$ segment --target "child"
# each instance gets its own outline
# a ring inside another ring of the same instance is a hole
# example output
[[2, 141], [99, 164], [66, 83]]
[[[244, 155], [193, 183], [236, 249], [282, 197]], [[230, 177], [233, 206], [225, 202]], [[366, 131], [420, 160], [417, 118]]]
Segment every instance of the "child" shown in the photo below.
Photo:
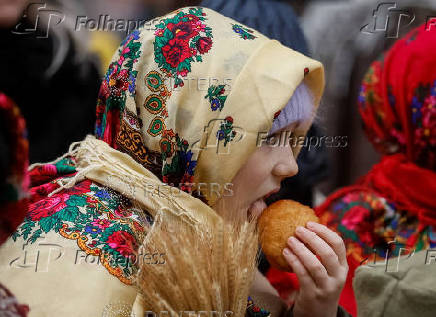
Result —
[[[109, 67], [99, 93], [95, 134], [71, 149], [70, 153], [54, 163], [35, 166], [31, 172], [33, 184], [31, 202], [27, 218], [0, 253], [0, 269], [16, 293], [30, 304], [35, 317], [49, 312], [58, 315], [95, 316], [114, 311], [115, 307], [130, 307], [136, 297], [136, 289], [132, 286], [137, 270], [138, 247], [156, 217], [161, 217], [164, 210], [186, 223], [213, 222], [221, 216], [232, 216], [236, 219], [257, 216], [262, 210], [264, 197], [279, 186], [281, 179], [294, 175], [297, 171], [295, 160], [300, 147], [276, 146], [258, 142], [259, 136], [268, 133], [292, 132], [296, 136], [304, 136], [309, 127], [323, 91], [323, 69], [321, 64], [290, 49], [237, 22], [208, 9], [194, 7], [177, 10], [160, 19], [158, 24], [134, 31], [122, 42]], [[294, 306], [294, 316], [336, 316], [338, 297], [347, 271], [344, 246], [337, 235], [323, 226], [315, 225], [308, 230], [302, 229], [298, 236], [308, 247], [297, 241], [290, 243], [285, 256], [301, 280], [302, 287]], [[61, 246], [59, 256], [45, 268], [45, 275], [23, 269], [15, 270], [9, 264], [13, 258], [21, 260], [22, 242], [28, 242], [27, 252], [35, 252], [39, 241], [43, 236], [50, 245]], [[106, 268], [98, 270], [93, 261]], [[35, 286], [42, 295], [35, 296]], [[295, 93], [295, 99], [285, 106]], [[310, 249], [320, 256], [320, 261]]]

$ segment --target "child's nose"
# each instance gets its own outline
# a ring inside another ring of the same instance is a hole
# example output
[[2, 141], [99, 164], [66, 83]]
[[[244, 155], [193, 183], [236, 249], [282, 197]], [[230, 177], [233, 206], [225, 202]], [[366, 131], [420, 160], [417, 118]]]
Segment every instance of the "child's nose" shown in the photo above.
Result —
[[281, 147], [277, 147], [274, 152], [276, 152], [274, 156], [276, 157], [276, 161], [273, 170], [273, 174], [282, 178], [292, 177], [298, 173], [298, 166], [296, 161], [291, 147], [289, 146], [283, 146]]

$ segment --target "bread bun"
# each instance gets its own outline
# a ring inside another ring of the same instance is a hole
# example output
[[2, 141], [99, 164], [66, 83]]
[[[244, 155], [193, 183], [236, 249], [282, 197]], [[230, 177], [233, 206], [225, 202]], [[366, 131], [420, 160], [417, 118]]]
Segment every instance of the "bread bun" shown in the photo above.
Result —
[[306, 226], [306, 223], [310, 221], [315, 222], [320, 222], [314, 211], [309, 207], [292, 200], [281, 200], [271, 204], [268, 208], [264, 210], [258, 220], [259, 236], [262, 249], [267, 259], [272, 266], [280, 270], [291, 272], [292, 270], [288, 264], [282, 253], [284, 248], [287, 247], [287, 241], [290, 236], [294, 236], [296, 228], [299, 226]]

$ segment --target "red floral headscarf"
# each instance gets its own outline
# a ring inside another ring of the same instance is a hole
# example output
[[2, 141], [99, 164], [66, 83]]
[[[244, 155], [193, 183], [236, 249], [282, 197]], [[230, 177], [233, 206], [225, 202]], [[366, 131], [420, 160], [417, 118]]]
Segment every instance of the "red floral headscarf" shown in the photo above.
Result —
[[2, 128], [2, 136], [6, 144], [7, 152], [8, 156], [4, 158], [7, 166], [5, 174], [2, 170], [0, 182], [0, 244], [3, 243], [22, 221], [27, 211], [27, 200], [26, 196], [28, 184], [27, 168], [28, 164], [28, 142], [26, 136], [25, 122], [17, 106], [4, 94], [0, 92], [0, 120]]
[[397, 41], [391, 49], [371, 65], [363, 81], [358, 102], [366, 133], [375, 147], [383, 156], [381, 162], [375, 165], [356, 185], [344, 188], [332, 195], [316, 211], [321, 214], [335, 199], [353, 190], [369, 190], [396, 203], [398, 207], [415, 215], [419, 218], [421, 226], [436, 225], [436, 76], [436, 28], [427, 30], [423, 24], [409, 33], [403, 38]]
[[[2, 160], [0, 175], [0, 245], [4, 242], [22, 221], [27, 211], [28, 203], [27, 199], [28, 177], [27, 171], [28, 163], [28, 142], [26, 136], [25, 122], [17, 106], [4, 94], [0, 92], [0, 125]], [[13, 294], [4, 286], [0, 282], [0, 316], [21, 317], [25, 317], [29, 311], [28, 305], [19, 304]]]
[[404, 153], [407, 160], [427, 169], [436, 170], [436, 57], [433, 53], [436, 47], [436, 33], [434, 28], [427, 30], [424, 25], [412, 31], [404, 38], [396, 42], [394, 46], [379, 60], [372, 64], [363, 81], [359, 98], [359, 108], [367, 135], [376, 148], [383, 154]]

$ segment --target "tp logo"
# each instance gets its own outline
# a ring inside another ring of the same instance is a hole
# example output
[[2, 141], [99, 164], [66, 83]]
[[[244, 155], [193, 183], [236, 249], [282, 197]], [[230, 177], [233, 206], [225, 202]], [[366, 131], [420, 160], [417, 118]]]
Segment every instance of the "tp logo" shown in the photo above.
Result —
[[[410, 25], [415, 19], [415, 15], [407, 10], [397, 9], [396, 3], [380, 3], [377, 7], [373, 12], [373, 18], [372, 22], [365, 25], [361, 28], [360, 32], [367, 34], [372, 34], [378, 32], [384, 32], [386, 38], [398, 38], [399, 34], [399, 31], [401, 27]], [[405, 25], [402, 25], [404, 21], [409, 22]]]
[[38, 244], [37, 248], [32, 248], [29, 250], [27, 250], [27, 243], [22, 246], [23, 252], [21, 256], [18, 257], [11, 260], [9, 264], [11, 268], [17, 268], [32, 269], [36, 272], [48, 272], [49, 264], [58, 260], [65, 254], [64, 250], [62, 246], [57, 244], [47, 243], [42, 243], [42, 242]]
[[[218, 129], [217, 131], [217, 126], [227, 121], [224, 119], [211, 119], [208, 123], [204, 128], [202, 138], [198, 140], [192, 144], [192, 151], [198, 151], [207, 148], [216, 148], [216, 153], [220, 155], [221, 154], [230, 154], [231, 144], [239, 142], [245, 137], [245, 131], [242, 127], [236, 126], [232, 126], [230, 132], [234, 133], [227, 143], [217, 137]], [[208, 142], [210, 134], [213, 136], [209, 142]]]
[[22, 35], [33, 34], [37, 34], [36, 37], [39, 38], [48, 38], [49, 32], [51, 28], [55, 27], [61, 23], [65, 20], [65, 15], [60, 11], [51, 9], [47, 9], [47, 3], [30, 3], [24, 12], [22, 19], [27, 18], [31, 25], [30, 27], [26, 27], [21, 21], [17, 24], [11, 32], [14, 34]]

